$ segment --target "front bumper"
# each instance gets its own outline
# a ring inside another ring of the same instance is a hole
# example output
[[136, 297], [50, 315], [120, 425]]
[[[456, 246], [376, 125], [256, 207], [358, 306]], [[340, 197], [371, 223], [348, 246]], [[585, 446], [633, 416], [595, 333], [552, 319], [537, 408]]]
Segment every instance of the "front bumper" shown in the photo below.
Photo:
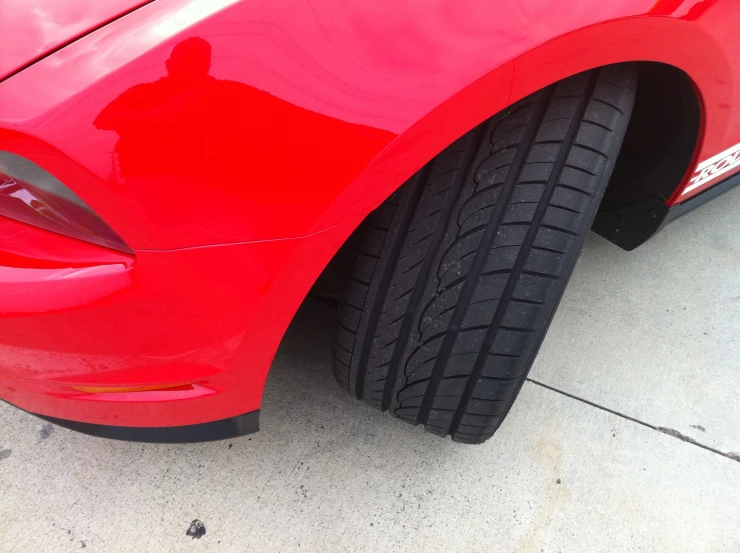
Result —
[[[86, 254], [88, 261], [73, 263], [25, 258], [11, 266], [0, 264], [0, 399], [59, 424], [96, 435], [148, 441], [187, 441], [225, 438], [256, 430], [264, 381], [282, 335], [312, 283], [348, 230], [339, 227], [307, 238], [162, 251], [136, 251], [132, 258]], [[22, 241], [28, 252], [29, 236], [34, 236], [35, 251], [62, 252], [67, 248], [89, 247], [79, 241], [0, 217], [0, 251]]]

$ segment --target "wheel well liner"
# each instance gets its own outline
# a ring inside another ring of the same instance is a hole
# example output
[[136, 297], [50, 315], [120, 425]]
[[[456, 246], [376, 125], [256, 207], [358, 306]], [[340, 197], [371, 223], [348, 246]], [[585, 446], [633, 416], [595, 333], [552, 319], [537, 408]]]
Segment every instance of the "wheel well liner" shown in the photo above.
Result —
[[701, 124], [701, 109], [695, 87], [686, 73], [672, 66], [651, 62], [638, 62], [638, 87], [634, 109], [618, 160], [592, 229], [626, 250], [631, 250], [643, 243], [659, 229], [668, 212], [666, 203], [683, 181], [696, 151]]

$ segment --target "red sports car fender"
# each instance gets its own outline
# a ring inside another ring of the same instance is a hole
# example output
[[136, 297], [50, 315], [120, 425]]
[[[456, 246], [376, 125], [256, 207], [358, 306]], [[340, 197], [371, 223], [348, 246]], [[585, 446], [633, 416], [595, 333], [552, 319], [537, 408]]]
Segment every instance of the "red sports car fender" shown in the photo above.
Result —
[[[740, 5], [730, 0], [632, 0], [616, 3], [588, 0], [566, 7], [556, 0], [489, 2], [477, 0], [431, 3], [421, 10], [416, 2], [348, 3], [321, 1], [156, 0], [77, 40], [0, 83], [0, 148], [33, 160], [72, 189], [134, 250], [134, 257], [102, 262], [94, 251], [76, 252], [73, 239], [34, 229], [41, 251], [69, 251], [69, 263], [100, 268], [69, 276], [20, 251], [0, 272], [0, 282], [13, 283], [0, 293], [0, 397], [37, 414], [76, 421], [123, 426], [182, 426], [229, 418], [258, 409], [270, 362], [296, 309], [335, 252], [367, 214], [444, 147], [476, 125], [525, 96], [567, 76], [601, 65], [630, 61], [657, 61], [682, 69], [692, 79], [702, 106], [700, 134], [690, 171], [667, 204], [683, 202], [735, 172], [732, 147], [740, 142], [740, 45], [732, 22], [740, 20]], [[0, 217], [0, 230], [7, 244], [25, 244], [20, 224]], [[27, 271], [53, 271], [29, 280]], [[22, 40], [10, 28], [5, 40]], [[21, 297], [49, 299], [23, 303]], [[59, 303], [61, 292], [71, 300]]]

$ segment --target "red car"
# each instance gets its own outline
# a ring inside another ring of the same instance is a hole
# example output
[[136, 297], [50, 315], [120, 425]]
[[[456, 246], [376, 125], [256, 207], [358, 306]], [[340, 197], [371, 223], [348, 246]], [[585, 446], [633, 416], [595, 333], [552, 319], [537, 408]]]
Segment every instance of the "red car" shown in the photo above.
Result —
[[0, 0], [0, 399], [61, 425], [100, 436], [150, 441], [189, 441], [231, 437], [256, 430], [263, 387], [275, 352], [294, 313], [318, 281], [340, 281], [334, 363], [337, 380], [353, 396], [406, 421], [461, 442], [478, 443], [493, 435], [511, 406], [542, 341], [590, 228], [627, 250], [637, 247], [671, 220], [740, 182], [740, 2], [733, 0], [458, 0], [347, 2], [335, 0]]

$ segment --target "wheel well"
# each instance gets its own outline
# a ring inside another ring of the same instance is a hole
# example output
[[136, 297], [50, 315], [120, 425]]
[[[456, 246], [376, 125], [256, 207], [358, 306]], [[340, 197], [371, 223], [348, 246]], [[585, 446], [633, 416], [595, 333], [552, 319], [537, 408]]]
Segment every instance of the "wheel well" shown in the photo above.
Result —
[[632, 115], [617, 162], [592, 229], [625, 249], [631, 250], [649, 238], [659, 227], [667, 211], [666, 202], [681, 184], [694, 156], [697, 145], [701, 121], [700, 103], [694, 85], [686, 73], [672, 66], [653, 62], [639, 62], [637, 95]]
[[[619, 156], [592, 229], [621, 247], [631, 250], [649, 238], [659, 227], [667, 211], [666, 202], [681, 183], [694, 155], [697, 143], [701, 120], [700, 104], [692, 82], [686, 73], [672, 66], [655, 62], [638, 62], [638, 87], [633, 111]], [[311, 295], [326, 298], [335, 297], [342, 289], [352, 263], [354, 233], [335, 255], [313, 287]]]
[[638, 87], [633, 112], [617, 162], [599, 211], [608, 211], [622, 208], [654, 196], [665, 203], [681, 183], [692, 159], [697, 142], [700, 123], [700, 113], [699, 102], [690, 79], [683, 71], [668, 65], [650, 62], [639, 62], [638, 67]]

